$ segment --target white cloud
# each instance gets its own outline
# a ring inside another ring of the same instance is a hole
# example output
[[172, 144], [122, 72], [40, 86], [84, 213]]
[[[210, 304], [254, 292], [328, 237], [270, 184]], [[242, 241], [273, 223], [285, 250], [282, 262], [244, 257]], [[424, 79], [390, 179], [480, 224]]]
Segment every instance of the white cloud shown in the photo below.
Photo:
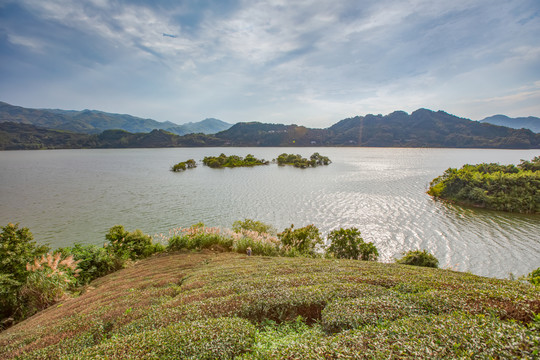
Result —
[[[397, 109], [411, 111], [419, 107], [459, 111], [461, 116], [472, 116], [495, 104], [504, 104], [509, 111], [520, 105], [530, 109], [535, 90], [516, 91], [515, 94], [533, 92], [527, 99], [512, 96], [509, 90], [539, 80], [540, 51], [536, 40], [540, 32], [538, 18], [539, 6], [532, 0], [503, 1], [471, 0], [440, 1], [422, 0], [343, 1], [331, 2], [320, 0], [294, 1], [244, 1], [224, 11], [198, 3], [199, 9], [187, 2], [150, 3], [98, 0], [19, 0], [28, 10], [47, 24], [55, 24], [42, 34], [32, 33], [22, 27], [7, 30], [9, 43], [44, 52], [52, 64], [57, 62], [66, 68], [74, 67], [76, 72], [53, 74], [56, 84], [73, 84], [72, 102], [78, 96], [87, 102], [88, 94], [76, 81], [90, 81], [94, 89], [107, 88], [107, 97], [127, 105], [123, 112], [129, 112], [129, 99], [140, 109], [150, 108], [163, 119], [165, 112], [180, 108], [186, 113], [213, 116], [209, 111], [234, 116], [238, 119], [278, 120], [302, 123], [302, 117], [320, 123], [358, 114], [390, 112]], [[193, 21], [178, 21], [194, 14]], [[162, 36], [170, 33], [177, 37]]]
[[38, 52], [42, 52], [44, 44], [38, 39], [28, 37], [15, 34], [8, 34], [7, 38], [10, 43], [17, 45], [21, 45], [30, 49]]

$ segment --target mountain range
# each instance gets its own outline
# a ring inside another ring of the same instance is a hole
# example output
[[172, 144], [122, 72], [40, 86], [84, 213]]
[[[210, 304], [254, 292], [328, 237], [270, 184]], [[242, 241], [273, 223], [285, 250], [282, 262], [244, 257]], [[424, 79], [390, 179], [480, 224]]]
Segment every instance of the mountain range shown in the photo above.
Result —
[[79, 111], [71, 110], [49, 109], [37, 109], [25, 108], [8, 104], [4, 102], [0, 102], [0, 122], [14, 122], [33, 125], [48, 129], [63, 130], [87, 134], [98, 134], [106, 130], [119, 129], [134, 133], [148, 133], [155, 129], [162, 129], [178, 135], [183, 135], [191, 133], [196, 133], [213, 134], [230, 128], [233, 125], [217, 119], [209, 118], [198, 122], [179, 125], [171, 122], [160, 122], [150, 119], [145, 119], [125, 114], [120, 114], [110, 113], [94, 110], [85, 110]]
[[[353, 146], [398, 147], [507, 148], [525, 149], [540, 148], [540, 135], [526, 129], [515, 129], [457, 117], [442, 111], [419, 109], [409, 114], [400, 110], [387, 115], [374, 115], [358, 116], [342, 120], [327, 128], [317, 129], [296, 125], [272, 124], [256, 122], [238, 123], [229, 127], [225, 122], [227, 129], [213, 134], [204, 134], [202, 130], [206, 123], [215, 124], [217, 119], [208, 119], [198, 123], [186, 124], [197, 132], [180, 136], [171, 130], [179, 126], [172, 123], [160, 123], [153, 120], [87, 110], [80, 112], [75, 111], [27, 109], [0, 103], [0, 149], [84, 148], [180, 147], [185, 146]], [[111, 129], [113, 125], [123, 123], [136, 129]], [[74, 126], [87, 128], [86, 134], [72, 130]], [[140, 131], [153, 125], [157, 127], [150, 131]], [[110, 128], [98, 133], [98, 129], [106, 125]]]
[[503, 115], [494, 115], [479, 121], [483, 123], [488, 123], [496, 125], [509, 127], [511, 128], [518, 129], [522, 128], [529, 129], [536, 133], [540, 133], [540, 118], [531, 116], [527, 117], [510, 118], [510, 117]]

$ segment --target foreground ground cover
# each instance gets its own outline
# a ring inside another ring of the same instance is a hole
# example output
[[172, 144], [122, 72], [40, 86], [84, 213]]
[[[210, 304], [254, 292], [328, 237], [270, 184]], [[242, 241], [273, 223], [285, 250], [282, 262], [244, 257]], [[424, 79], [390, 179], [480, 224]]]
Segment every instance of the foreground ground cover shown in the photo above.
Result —
[[540, 290], [532, 285], [515, 281], [492, 279], [453, 271], [353, 260], [321, 259], [251, 256], [205, 250], [201, 252], [161, 253], [135, 263], [129, 267], [93, 281], [81, 296], [63, 301], [0, 333], [0, 358], [40, 359], [117, 358], [185, 358], [208, 359], [221, 358], [264, 359], [399, 358], [537, 358], [540, 348], [540, 299]]

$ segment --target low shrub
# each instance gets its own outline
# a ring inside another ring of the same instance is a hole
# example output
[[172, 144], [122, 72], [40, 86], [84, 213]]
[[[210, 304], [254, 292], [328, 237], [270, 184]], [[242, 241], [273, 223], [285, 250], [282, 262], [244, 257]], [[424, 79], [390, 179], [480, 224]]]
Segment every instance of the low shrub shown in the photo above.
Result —
[[78, 261], [78, 268], [82, 270], [77, 278], [78, 285], [85, 285], [95, 279], [106, 275], [124, 267], [126, 260], [125, 258], [116, 256], [114, 253], [110, 252], [105, 248], [94, 245], [85, 245], [77, 244], [72, 247], [62, 248], [58, 250], [65, 256], [73, 255], [74, 260]]
[[233, 223], [232, 230], [238, 233], [242, 230], [246, 230], [253, 231], [260, 233], [264, 233], [274, 235], [276, 235], [276, 229], [272, 225], [266, 224], [262, 222], [251, 219], [245, 219], [242, 221], [238, 220]]
[[218, 228], [214, 227], [205, 227], [204, 224], [197, 224], [187, 228], [180, 228], [177, 234], [168, 239], [168, 243], [167, 250], [196, 250], [207, 249], [215, 246], [219, 246], [229, 251], [232, 248], [233, 242], [232, 238]]
[[235, 318], [219, 318], [177, 323], [160, 329], [141, 332], [133, 335], [115, 337], [96, 346], [86, 349], [79, 354], [75, 354], [72, 358], [99, 358], [116, 359], [137, 358], [170, 359], [232, 359], [249, 351], [254, 342], [256, 331], [255, 327], [245, 319]]
[[409, 316], [421, 313], [421, 309], [413, 302], [390, 295], [382, 295], [378, 296], [370, 296], [339, 300], [328, 305], [322, 312], [322, 326], [325, 331], [332, 332], [339, 332], [344, 330], [353, 329], [367, 325], [374, 325], [382, 323], [386, 321], [392, 321], [402, 317]]
[[44, 309], [64, 298], [68, 295], [68, 289], [76, 283], [76, 278], [81, 270], [77, 268], [78, 261], [73, 260], [72, 256], [62, 259], [62, 254], [58, 252], [55, 254], [48, 253], [46, 257], [44, 254], [41, 258], [36, 258], [33, 263], [28, 263], [26, 267], [29, 273], [25, 282], [20, 290], [20, 294], [21, 300], [24, 305], [24, 311], [27, 316]]
[[537, 358], [540, 344], [540, 335], [515, 322], [508, 322], [488, 316], [456, 312], [449, 314], [406, 317], [387, 323], [362, 327], [355, 330], [345, 331], [333, 336], [326, 336], [315, 331], [303, 334], [303, 336], [278, 348], [271, 348], [263, 352], [259, 358], [286, 359], [335, 359], [339, 358], [358, 359], [532, 359]]
[[401, 264], [419, 266], [427, 267], [438, 268], [439, 262], [437, 258], [433, 255], [427, 252], [427, 250], [413, 250], [406, 252], [402, 258], [396, 260], [397, 264]]
[[155, 253], [158, 248], [152, 242], [152, 238], [148, 235], [144, 234], [141, 230], [136, 230], [132, 232], [126, 231], [122, 225], [114, 225], [106, 235], [106, 239], [110, 242], [107, 246], [107, 250], [116, 256], [128, 258], [133, 260], [147, 257]]
[[540, 267], [538, 268], [527, 275], [526, 280], [530, 282], [532, 284], [536, 286], [540, 286]]

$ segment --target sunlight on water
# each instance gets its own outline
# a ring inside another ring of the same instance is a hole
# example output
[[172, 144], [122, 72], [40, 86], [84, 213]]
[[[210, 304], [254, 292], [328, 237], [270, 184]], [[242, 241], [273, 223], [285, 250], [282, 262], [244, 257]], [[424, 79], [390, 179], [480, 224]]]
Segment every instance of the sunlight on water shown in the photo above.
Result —
[[[17, 222], [30, 228], [38, 241], [57, 246], [69, 246], [76, 242], [102, 244], [107, 230], [115, 224], [124, 224], [128, 230], [139, 228], [149, 234], [165, 232], [174, 227], [185, 226], [201, 221], [210, 226], [230, 227], [235, 220], [246, 218], [261, 220], [282, 229], [292, 224], [302, 226], [313, 223], [325, 233], [340, 227], [358, 227], [366, 241], [374, 241], [380, 252], [382, 261], [391, 261], [405, 250], [426, 248], [435, 253], [443, 267], [490, 276], [507, 277], [510, 272], [520, 276], [540, 266], [540, 217], [464, 208], [432, 200], [425, 192], [431, 179], [439, 175], [448, 167], [459, 167], [466, 163], [494, 162], [513, 163], [539, 155], [539, 151], [443, 149], [333, 148], [185, 148], [176, 149], [16, 151], [0, 153], [1, 187], [0, 223]], [[273, 165], [255, 168], [211, 169], [202, 166], [182, 173], [169, 172], [171, 164], [191, 158], [199, 161], [205, 156], [223, 153], [244, 156], [251, 153], [260, 158], [271, 159], [284, 152], [297, 153], [307, 156], [316, 151], [333, 159], [331, 166], [305, 170]]]

